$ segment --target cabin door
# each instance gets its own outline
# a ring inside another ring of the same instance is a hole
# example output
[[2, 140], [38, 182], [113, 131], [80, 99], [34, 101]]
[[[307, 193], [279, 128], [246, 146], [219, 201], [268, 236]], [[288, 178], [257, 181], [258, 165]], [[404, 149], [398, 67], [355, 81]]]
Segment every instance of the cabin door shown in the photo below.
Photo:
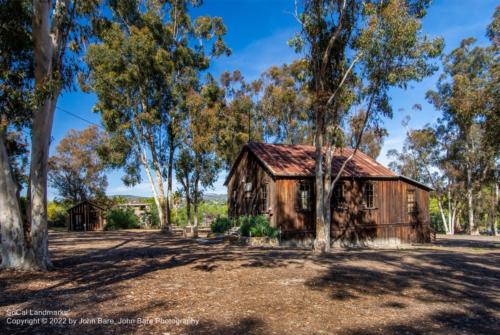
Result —
[[75, 219], [74, 230], [80, 231], [83, 230], [82, 217], [82, 215], [80, 214], [75, 214]]

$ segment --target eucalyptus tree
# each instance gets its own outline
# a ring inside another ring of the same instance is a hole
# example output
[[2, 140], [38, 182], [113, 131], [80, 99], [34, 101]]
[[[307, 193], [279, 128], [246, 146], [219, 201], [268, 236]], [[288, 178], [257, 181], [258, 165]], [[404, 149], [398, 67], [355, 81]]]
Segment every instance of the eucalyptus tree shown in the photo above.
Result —
[[[78, 63], [75, 57], [79, 55], [83, 41], [87, 39], [90, 33], [87, 23], [96, 13], [98, 1], [87, 1], [83, 2], [67, 0], [46, 1], [36, 0], [31, 2], [21, 1], [8, 1], [2, 2], [1, 30], [2, 62], [6, 60], [17, 67], [6, 71], [17, 77], [18, 82], [22, 81], [30, 93], [19, 97], [18, 102], [29, 96], [29, 106], [17, 105], [21, 108], [8, 108], [2, 111], [2, 135], [0, 139], [0, 214], [2, 242], [1, 249], [2, 267], [46, 270], [51, 264], [48, 248], [47, 211], [47, 183], [48, 155], [54, 114], [58, 98], [62, 91], [71, 87], [73, 82], [73, 76], [78, 69]], [[27, 212], [25, 218], [29, 232], [26, 239], [23, 229], [23, 217], [16, 195], [17, 185], [8, 165], [9, 159], [4, 141], [5, 127], [13, 125], [31, 130]], [[2, 63], [2, 85], [5, 85], [2, 96], [2, 101], [8, 94], [10, 101], [21, 91], [12, 89], [16, 84], [6, 75]], [[3, 47], [14, 44], [20, 53], [10, 53], [11, 49]], [[25, 57], [26, 53], [32, 56], [32, 66], [24, 67], [29, 62]], [[26, 27], [27, 16], [32, 25]], [[28, 44], [31, 50], [25, 49]]]
[[[475, 214], [475, 198], [485, 182], [492, 177], [499, 156], [498, 147], [498, 135], [496, 138], [487, 132], [492, 130], [492, 115], [498, 113], [498, 105], [492, 100], [498, 97], [491, 96], [492, 80], [492, 70], [495, 62], [491, 47], [474, 47], [475, 39], [469, 38], [462, 41], [459, 47], [443, 58], [443, 72], [438, 81], [436, 91], [429, 91], [427, 95], [429, 102], [443, 113], [439, 123], [446, 134], [456, 134], [452, 146], [454, 154], [458, 161], [457, 170], [462, 172], [459, 177], [465, 185], [467, 204], [468, 222], [470, 233], [475, 235], [479, 234], [479, 226], [476, 221]], [[497, 121], [497, 134], [499, 125]]]
[[[441, 39], [431, 40], [421, 34], [421, 21], [430, 2], [429, 0], [388, 0], [378, 1], [336, 0], [303, 0], [301, 6], [296, 7], [296, 18], [302, 29], [290, 42], [298, 52], [303, 52], [307, 57], [310, 79], [309, 83], [313, 96], [313, 115], [315, 130], [316, 164], [315, 175], [316, 201], [316, 237], [314, 248], [316, 252], [328, 251], [330, 247], [331, 199], [334, 187], [346, 165], [352, 158], [360, 144], [365, 127], [371, 120], [384, 116], [392, 117], [392, 112], [388, 90], [393, 86], [405, 88], [410, 80], [419, 80], [434, 72], [437, 68], [428, 60], [439, 55], [443, 44]], [[366, 114], [357, 138], [354, 153], [344, 161], [340, 170], [333, 176], [332, 161], [335, 147], [341, 145], [339, 136], [341, 124], [354, 104], [364, 106]]]
[[210, 75], [205, 82], [199, 89], [191, 89], [187, 97], [185, 106], [188, 116], [185, 127], [187, 131], [184, 135], [183, 142], [179, 156], [175, 166], [176, 176], [182, 187], [182, 192], [185, 196], [188, 224], [191, 225], [191, 204], [193, 207], [193, 226], [198, 227], [198, 213], [199, 205], [203, 198], [203, 192], [208, 188], [212, 187], [222, 166], [221, 158], [217, 155], [218, 139], [218, 126], [220, 114], [224, 107], [223, 103], [224, 91]]
[[[347, 126], [344, 132], [345, 142], [354, 148], [358, 146], [360, 150], [369, 156], [375, 159], [379, 156], [385, 139], [388, 135], [387, 129], [384, 128], [378, 120], [370, 120], [373, 121], [366, 124], [364, 122], [366, 117], [364, 109], [358, 111], [354, 111], [350, 117], [346, 120]], [[357, 142], [360, 137], [359, 144]]]
[[105, 174], [106, 165], [99, 154], [105, 147], [106, 135], [95, 126], [91, 126], [80, 131], [71, 129], [63, 139], [57, 145], [55, 154], [50, 157], [49, 162], [49, 182], [51, 186], [57, 190], [62, 200], [75, 204], [81, 201], [96, 199], [104, 199], [107, 185], [107, 178]]
[[446, 234], [454, 234], [458, 218], [463, 208], [462, 193], [463, 189], [459, 179], [460, 171], [459, 159], [455, 155], [453, 148], [453, 144], [455, 140], [455, 134], [444, 131], [442, 127], [435, 127], [427, 126], [422, 129], [414, 130], [409, 130], [402, 151], [392, 150], [388, 151], [388, 156], [396, 159], [389, 164], [391, 168], [401, 174], [426, 184], [430, 185], [434, 188], [433, 195], [437, 202], [439, 211]]
[[258, 106], [258, 97], [262, 89], [262, 83], [259, 79], [249, 83], [245, 80], [240, 71], [236, 70], [232, 72], [223, 72], [220, 77], [220, 82], [224, 93], [223, 98], [223, 106], [218, 115], [218, 145], [217, 150], [218, 154], [221, 158], [225, 168], [230, 168], [241, 150], [242, 146], [250, 141], [258, 141], [264, 139], [265, 124]]
[[261, 75], [262, 89], [262, 93], [259, 99], [259, 110], [265, 123], [265, 135], [274, 139], [275, 141], [292, 144], [301, 144], [312, 143], [313, 132], [311, 118], [312, 109], [310, 93], [307, 84], [307, 61], [300, 59], [289, 64], [285, 64], [281, 66], [273, 66]]
[[212, 57], [231, 53], [222, 40], [227, 30], [219, 17], [202, 16], [192, 19], [189, 13], [190, 8], [200, 5], [199, 1], [178, 0], [154, 1], [128, 0], [110, 3], [111, 19], [100, 21], [96, 26], [100, 43], [90, 45], [86, 59], [90, 71], [89, 86], [99, 97], [95, 109], [101, 113], [103, 122], [111, 138], [110, 162], [117, 167], [125, 167], [124, 183], [133, 185], [141, 181], [141, 166], [145, 170], [159, 213], [162, 229], [170, 230], [170, 203], [173, 163], [180, 136], [183, 130], [182, 125], [187, 116], [182, 111], [182, 106], [191, 87], [197, 83], [200, 71], [208, 69]]

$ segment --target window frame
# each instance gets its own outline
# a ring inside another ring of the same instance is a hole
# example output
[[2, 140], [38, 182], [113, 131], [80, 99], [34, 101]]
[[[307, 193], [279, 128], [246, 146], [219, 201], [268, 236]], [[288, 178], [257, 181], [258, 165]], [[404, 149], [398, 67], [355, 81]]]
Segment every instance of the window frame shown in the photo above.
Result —
[[[416, 189], [414, 188], [410, 188], [406, 190], [406, 211], [408, 215], [414, 215], [417, 211], [417, 204]], [[410, 194], [411, 194], [413, 198], [411, 203], [410, 200]], [[410, 204], [412, 204], [412, 206], [410, 209]]]
[[[363, 202], [364, 208], [369, 210], [373, 209], [377, 209], [376, 198], [376, 183], [373, 181], [368, 181], [363, 184]], [[369, 187], [371, 187], [371, 194], [368, 194]], [[369, 204], [369, 200], [371, 196], [371, 205]]]
[[264, 214], [268, 212], [269, 204], [269, 194], [268, 183], [264, 183], [261, 187], [260, 192], [260, 199], [259, 208], [261, 213]]
[[[297, 200], [298, 204], [298, 211], [303, 212], [308, 212], [312, 211], [312, 186], [310, 182], [306, 181], [299, 181], [298, 184]], [[304, 201], [306, 201], [308, 205], [304, 206], [302, 205], [304, 205]], [[304, 194], [308, 194], [305, 197]]]

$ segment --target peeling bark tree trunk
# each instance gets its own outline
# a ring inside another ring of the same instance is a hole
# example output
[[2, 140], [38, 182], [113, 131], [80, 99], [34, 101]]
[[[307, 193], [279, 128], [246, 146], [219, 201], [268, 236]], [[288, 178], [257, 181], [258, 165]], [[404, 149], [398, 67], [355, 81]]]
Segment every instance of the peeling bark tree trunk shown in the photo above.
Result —
[[495, 183], [495, 193], [493, 206], [492, 227], [492, 233], [494, 236], [498, 236], [498, 230], [497, 226], [498, 222], [497, 223], [498, 217], [498, 210], [499, 194], [500, 192], [498, 183]]
[[31, 229], [32, 245], [35, 255], [35, 260], [38, 267], [43, 270], [49, 269], [52, 265], [49, 254], [48, 247], [47, 205], [47, 187], [48, 157], [53, 119], [57, 98], [46, 99], [44, 104], [40, 107], [33, 118], [32, 133], [32, 147], [30, 171], [30, 178], [31, 192], [30, 197]]
[[[47, 95], [34, 112], [32, 127], [30, 174], [30, 205], [32, 246], [35, 256], [37, 267], [44, 270], [52, 266], [49, 255], [48, 248], [47, 215], [47, 180], [48, 158], [53, 118], [58, 96], [60, 92], [60, 84], [53, 77], [55, 56], [54, 54], [57, 49], [58, 37], [51, 34], [50, 27], [50, 11], [52, 3], [48, 1], [34, 1], [34, 13], [32, 22], [35, 68], [35, 88], [38, 93], [46, 92]], [[52, 86], [52, 90], [47, 89]]]
[[467, 168], [467, 182], [466, 189], [468, 208], [468, 217], [470, 233], [472, 235], [479, 235], [479, 227], [475, 224], [474, 219], [473, 195], [472, 174], [472, 170], [470, 165], [468, 165]]
[[315, 191], [316, 196], [315, 207], [315, 225], [316, 235], [314, 243], [314, 253], [324, 253], [330, 251], [330, 233], [325, 231], [324, 201], [323, 154], [323, 141], [324, 117], [319, 107], [316, 107], [316, 125], [317, 125], [315, 137], [316, 160], [315, 171]]
[[171, 207], [173, 203], [172, 196], [173, 165], [174, 161], [174, 155], [175, 151], [173, 131], [170, 125], [169, 130], [169, 154], [167, 172], [167, 191], [166, 214], [167, 214], [166, 221], [166, 226], [168, 229], [170, 232], [173, 224], [172, 219]]
[[10, 167], [7, 153], [3, 138], [0, 136], [0, 225], [1, 245], [0, 243], [1, 268], [14, 268], [28, 270], [34, 268], [34, 256], [31, 249], [28, 246], [25, 240], [22, 218], [16, 193], [16, 187]]

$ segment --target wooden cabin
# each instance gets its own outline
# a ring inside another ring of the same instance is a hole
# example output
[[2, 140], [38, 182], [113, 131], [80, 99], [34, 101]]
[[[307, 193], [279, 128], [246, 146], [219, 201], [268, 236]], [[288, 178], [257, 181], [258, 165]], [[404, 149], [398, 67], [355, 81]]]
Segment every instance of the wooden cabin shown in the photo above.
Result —
[[[331, 239], [333, 245], [349, 246], [358, 245], [380, 245], [408, 243], [422, 243], [430, 241], [429, 192], [431, 188], [404, 176], [398, 175], [362, 152], [357, 151], [353, 158], [348, 164], [333, 192], [331, 200], [332, 219], [331, 226]], [[268, 217], [271, 225], [280, 229], [283, 240], [309, 246], [315, 238], [315, 150], [314, 146], [270, 144], [252, 142], [244, 146], [231, 169], [225, 183], [228, 189], [228, 209], [230, 217], [234, 218], [244, 215], [264, 214]], [[353, 151], [347, 147], [335, 151], [332, 167], [334, 175], [341, 165]]]
[[96, 204], [89, 201], [83, 201], [68, 209], [68, 229], [71, 231], [88, 231], [103, 230], [105, 223], [105, 217], [104, 219], [105, 210], [104, 208]]

